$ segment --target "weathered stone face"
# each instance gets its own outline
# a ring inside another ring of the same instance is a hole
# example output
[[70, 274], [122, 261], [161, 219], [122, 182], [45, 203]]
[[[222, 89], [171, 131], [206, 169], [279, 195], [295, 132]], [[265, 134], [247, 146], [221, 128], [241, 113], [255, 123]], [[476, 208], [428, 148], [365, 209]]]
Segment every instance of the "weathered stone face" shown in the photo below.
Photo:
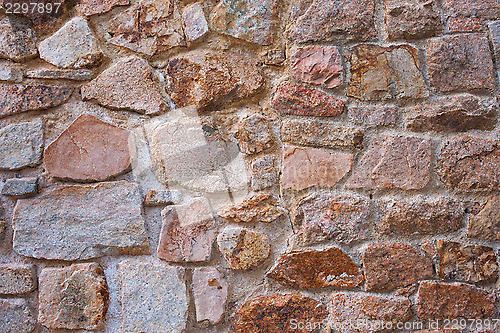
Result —
[[214, 8], [210, 16], [211, 26], [215, 31], [224, 34], [250, 42], [262, 45], [269, 45], [273, 43], [278, 32], [280, 21], [280, 0], [221, 0], [218, 5]]
[[363, 44], [353, 47], [348, 57], [351, 66], [351, 77], [347, 89], [346, 94], [351, 97], [366, 101], [374, 101], [396, 99], [415, 99], [428, 97], [428, 91], [423, 78], [418, 60], [418, 50], [409, 45], [402, 45], [386, 47], [369, 44]]
[[354, 241], [366, 239], [368, 236], [368, 217], [370, 214], [370, 209], [368, 199], [353, 193], [327, 192], [316, 192], [299, 201], [299, 203], [292, 209], [291, 216], [293, 222], [297, 227], [301, 241], [305, 244], [317, 243], [329, 239], [335, 239], [335, 241], [343, 243], [350, 243]]
[[361, 0], [354, 3], [347, 0], [336, 1], [332, 0], [300, 0], [293, 2], [290, 21], [293, 22], [287, 33], [289, 40], [295, 43], [318, 42], [327, 42], [343, 40], [352, 41], [366, 41], [376, 37], [376, 33], [374, 20], [375, 2], [372, 0]]
[[446, 12], [454, 15], [455, 16], [467, 16], [476, 15], [480, 17], [491, 19], [498, 18], [500, 17], [500, 3], [496, 0], [477, 1], [471, 0], [443, 0], [443, 7]]
[[470, 217], [469, 231], [468, 236], [472, 238], [475, 238], [487, 240], [500, 240], [500, 196], [492, 196], [483, 209], [476, 215]]
[[451, 197], [444, 196], [434, 197], [416, 196], [415, 198], [403, 200], [387, 199], [382, 199], [379, 203], [382, 213], [377, 223], [377, 231], [383, 234], [390, 235], [403, 235], [407, 236], [415, 234], [424, 235], [433, 235], [455, 231], [462, 227], [465, 214], [465, 210], [461, 202]]
[[60, 187], [35, 198], [18, 200], [14, 212], [13, 223], [14, 235], [13, 246], [15, 251], [25, 256], [36, 258], [67, 260], [82, 260], [99, 257], [105, 255], [128, 254], [141, 254], [148, 253], [148, 244], [144, 222], [141, 213], [142, 199], [137, 184], [121, 181], [92, 185]]
[[266, 118], [258, 114], [254, 114], [244, 118], [238, 123], [235, 135], [239, 142], [239, 147], [242, 152], [246, 154], [255, 154], [265, 150], [273, 146], [274, 142], [273, 135], [271, 134], [268, 122]]
[[15, 299], [12, 298], [8, 299], [0, 299], [0, 332], [5, 333], [30, 333], [35, 329], [37, 321], [31, 312], [25, 299]]
[[53, 80], [63, 79], [77, 81], [87, 81], [93, 79], [94, 75], [92, 70], [82, 69], [74, 70], [68, 69], [70, 70], [60, 69], [39, 69], [37, 70], [31, 70], [26, 72], [25, 76], [29, 78], [42, 79], [55, 79]]
[[298, 191], [315, 186], [328, 186], [332, 187], [346, 175], [351, 170], [353, 161], [353, 155], [346, 153], [331, 153], [323, 149], [311, 148], [302, 148], [294, 146], [286, 146], [284, 152], [282, 167], [281, 183], [283, 189], [291, 189]]
[[39, 121], [31, 122], [16, 124], [12, 124], [0, 129], [0, 169], [14, 170], [29, 166], [34, 166], [40, 163], [43, 147], [43, 124], [40, 120]]
[[[58, 20], [62, 16], [67, 13], [67, 7], [66, 0], [39, 0], [37, 3], [45, 6], [43, 8], [39, 5], [34, 10], [29, 7], [31, 0], [2, 0], [5, 9], [7, 4], [13, 4], [12, 11], [13, 13], [15, 10], [15, 2], [22, 6], [16, 15], [26, 18], [31, 22], [36, 30], [43, 33], [50, 30]], [[28, 11], [23, 11], [22, 8], [24, 4], [28, 4]], [[48, 10], [50, 9], [49, 5], [52, 5], [52, 10]]]
[[441, 279], [469, 282], [475, 283], [480, 282], [495, 282], [498, 278], [498, 266], [497, 257], [492, 248], [478, 245], [466, 245], [456, 242], [437, 240], [437, 249], [439, 257], [439, 270], [438, 274]]
[[81, 0], [77, 6], [78, 11], [86, 16], [88, 16], [105, 13], [117, 6], [124, 6], [130, 4], [130, 0], [104, 0], [106, 1], [98, 0]]
[[10, 17], [5, 17], [0, 20], [0, 58], [5, 58], [17, 61], [24, 61], [34, 57], [39, 53], [36, 47], [36, 43], [37, 39], [35, 33], [29, 24], [15, 17], [9, 16]]
[[304, 47], [293, 47], [291, 57], [290, 59], [292, 68], [292, 72], [295, 78], [305, 83], [316, 85], [323, 85], [328, 88], [335, 88], [343, 84], [344, 71], [341, 56], [339, 50], [336, 46], [306, 46]]
[[215, 324], [221, 322], [225, 313], [225, 309], [228, 293], [228, 283], [216, 268], [206, 267], [195, 269], [193, 273], [193, 292], [196, 311], [196, 318], [198, 322], [200, 322], [208, 320], [211, 324]]
[[218, 215], [234, 223], [252, 223], [261, 222], [270, 223], [274, 221], [285, 214], [285, 210], [278, 206], [278, 202], [272, 195], [265, 193], [258, 193], [251, 196], [239, 203], [221, 208], [218, 212]]
[[290, 324], [292, 319], [298, 322], [310, 322], [314, 323], [324, 321], [328, 316], [328, 311], [326, 306], [315, 300], [298, 293], [289, 295], [275, 294], [256, 298], [245, 303], [239, 307], [232, 325], [231, 333], [264, 332], [278, 332], [289, 333], [297, 331]]
[[181, 202], [183, 196], [181, 191], [169, 190], [147, 190], [144, 200], [144, 206], [159, 206], [171, 204], [177, 204]]
[[387, 244], [370, 244], [363, 254], [363, 266], [366, 284], [366, 291], [386, 291], [409, 286], [419, 281], [433, 276], [434, 272], [431, 260], [426, 256], [420, 253], [412, 247], [408, 245], [399, 243]]
[[426, 59], [429, 78], [431, 86], [442, 92], [450, 92], [460, 90], [489, 89], [493, 89], [495, 86], [493, 66], [488, 40], [481, 34], [465, 34], [461, 35], [449, 36], [427, 40], [426, 48]]
[[215, 222], [207, 202], [201, 199], [195, 199], [184, 205], [176, 205], [168, 207], [162, 211], [163, 224], [157, 251], [158, 257], [165, 260], [173, 262], [196, 262], [209, 261], [211, 257], [212, 244], [215, 238]]
[[363, 282], [363, 276], [360, 270], [350, 257], [341, 250], [337, 248], [331, 248], [322, 251], [310, 250], [281, 255], [276, 263], [266, 275], [283, 285], [295, 288], [320, 288], [324, 287], [351, 288], [359, 287]]
[[200, 2], [195, 3], [185, 7], [182, 13], [182, 17], [184, 24], [184, 30], [186, 37], [187, 41], [193, 42], [201, 38], [207, 34], [209, 30], [208, 26], [202, 6]]
[[80, 329], [95, 330], [103, 327], [104, 321], [108, 306], [108, 288], [102, 268], [97, 263], [90, 263], [86, 264], [77, 264], [63, 268], [47, 268], [43, 269], [40, 275], [40, 286], [39, 301], [40, 305], [38, 319], [41, 324], [52, 329]]
[[419, 319], [450, 319], [462, 317], [469, 319], [478, 319], [491, 317], [495, 309], [495, 297], [485, 290], [461, 283], [448, 284], [431, 281], [423, 281], [420, 284], [416, 301], [417, 309], [417, 315]]
[[498, 166], [500, 162], [500, 155], [499, 142], [494, 140], [488, 140], [464, 135], [455, 138], [446, 143], [438, 155], [437, 170], [442, 182], [450, 189], [461, 191], [475, 191], [496, 190], [500, 188], [500, 170]]
[[473, 17], [450, 17], [447, 22], [448, 30], [451, 32], [460, 32], [464, 33], [469, 32], [480, 32], [484, 30], [485, 26], [482, 19], [477, 18]]
[[252, 162], [251, 167], [251, 189], [254, 191], [259, 191], [275, 185], [278, 179], [276, 165], [276, 160], [274, 156], [267, 155], [262, 157], [258, 158]]
[[[44, 158], [44, 164], [49, 174], [53, 177], [78, 181], [102, 181], [125, 172], [129, 169], [131, 160], [131, 153], [132, 133], [126, 130], [105, 122], [92, 115], [85, 114], [80, 116], [54, 141], [45, 149]], [[66, 160], [65, 164], [60, 162]]]
[[0, 267], [0, 294], [6, 294], [11, 295], [20, 294], [24, 294], [35, 290], [36, 284], [35, 280], [36, 272], [34, 265], [17, 265], [19, 264], [10, 265], [2, 264]]
[[386, 126], [395, 125], [398, 120], [400, 111], [398, 107], [392, 106], [368, 106], [364, 107], [353, 107], [349, 108], [349, 117], [355, 124], [367, 127]]
[[441, 21], [439, 12], [435, 10], [435, 3], [433, 0], [429, 1], [409, 0], [384, 0], [385, 10], [385, 21], [387, 25], [389, 40], [408, 39], [418, 39], [433, 36], [441, 30]]
[[126, 333], [149, 332], [166, 332], [179, 333], [183, 331], [186, 325], [188, 306], [188, 295], [184, 279], [184, 269], [170, 266], [159, 263], [154, 263], [144, 260], [124, 260], [118, 265], [122, 286], [120, 299], [122, 307], [122, 332]]

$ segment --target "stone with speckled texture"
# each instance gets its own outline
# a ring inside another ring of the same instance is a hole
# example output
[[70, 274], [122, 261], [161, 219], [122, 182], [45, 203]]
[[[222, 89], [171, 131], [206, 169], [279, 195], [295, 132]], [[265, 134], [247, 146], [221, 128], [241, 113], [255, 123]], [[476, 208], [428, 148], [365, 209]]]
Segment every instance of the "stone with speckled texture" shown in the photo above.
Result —
[[29, 122], [9, 125], [0, 129], [0, 169], [14, 170], [23, 168], [29, 166], [34, 166], [40, 163], [43, 146], [43, 123], [40, 121], [33, 121], [35, 122]]

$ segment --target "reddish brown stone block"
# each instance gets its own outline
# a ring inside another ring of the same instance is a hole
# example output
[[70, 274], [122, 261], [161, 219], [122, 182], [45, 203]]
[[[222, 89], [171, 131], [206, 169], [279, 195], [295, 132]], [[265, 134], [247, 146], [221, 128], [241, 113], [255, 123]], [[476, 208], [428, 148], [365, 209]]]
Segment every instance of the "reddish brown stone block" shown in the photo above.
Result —
[[482, 19], [471, 17], [451, 17], [448, 21], [448, 28], [449, 32], [479, 32], [484, 30], [484, 24]]
[[315, 46], [296, 47], [292, 48], [292, 54], [290, 59], [292, 67], [292, 72], [295, 78], [303, 82], [315, 85], [323, 85], [328, 88], [335, 88], [343, 84], [343, 80], [344, 72], [342, 64], [342, 60], [340, 55], [339, 50], [336, 46], [329, 46], [313, 45]]
[[494, 240], [492, 241], [500, 240], [500, 196], [492, 196], [483, 209], [475, 216], [471, 216], [470, 221], [469, 228], [469, 232], [468, 236], [471, 238], [475, 238], [487, 240]]
[[385, 0], [385, 19], [388, 32], [388, 36], [390, 40], [407, 39], [418, 39], [433, 36], [441, 30], [441, 22], [440, 15], [433, 0], [429, 1], [409, 0]]
[[260, 222], [271, 223], [280, 217], [285, 214], [285, 210], [278, 206], [278, 202], [272, 195], [265, 193], [258, 193], [251, 196], [239, 203], [234, 205], [230, 205], [222, 208], [218, 211], [218, 215], [234, 223], [255, 223]]

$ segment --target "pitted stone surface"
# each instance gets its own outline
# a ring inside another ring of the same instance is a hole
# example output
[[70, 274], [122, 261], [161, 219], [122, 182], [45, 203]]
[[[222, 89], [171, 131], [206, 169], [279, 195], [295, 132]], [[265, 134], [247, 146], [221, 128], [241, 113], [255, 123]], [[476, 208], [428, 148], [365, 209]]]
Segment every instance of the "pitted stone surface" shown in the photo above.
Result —
[[24, 299], [16, 299], [11, 298], [7, 299], [0, 299], [0, 333], [30, 333], [35, 329], [37, 322], [30, 309], [26, 300]]
[[130, 0], [104, 0], [106, 1], [98, 0], [81, 0], [77, 6], [78, 11], [86, 16], [101, 14], [105, 13], [117, 6], [124, 6], [130, 4]]
[[34, 265], [14, 264], [10, 265], [6, 264], [2, 264], [0, 267], [0, 294], [8, 295], [23, 294], [28, 293], [36, 289], [36, 269]]
[[482, 210], [476, 215], [470, 217], [469, 231], [468, 236], [472, 238], [482, 239], [487, 240], [500, 240], [500, 196], [492, 196]]
[[33, 122], [29, 122], [16, 124], [12, 124], [0, 129], [0, 169], [15, 170], [30, 166], [34, 166], [40, 163], [43, 147], [43, 123], [40, 121], [35, 121]]
[[39, 53], [36, 47], [36, 42], [37, 40], [36, 35], [30, 24], [12, 16], [1, 18], [0, 23], [0, 58], [5, 58], [17, 61], [24, 61], [34, 57]]
[[186, 37], [187, 41], [193, 42], [201, 38], [208, 33], [209, 29], [201, 3], [198, 2], [185, 7], [182, 13], [182, 16], [184, 24], [184, 30]]
[[234, 135], [239, 140], [239, 147], [242, 152], [246, 154], [256, 154], [273, 146], [274, 142], [273, 134], [271, 134], [270, 127], [266, 118], [259, 114], [253, 114], [242, 119], [238, 124], [237, 130]]
[[236, 204], [223, 207], [218, 211], [218, 215], [234, 223], [252, 223], [261, 222], [270, 223], [274, 221], [285, 214], [286, 212], [283, 208], [279, 207], [276, 198], [269, 194], [265, 193], [252, 194], [244, 200]]

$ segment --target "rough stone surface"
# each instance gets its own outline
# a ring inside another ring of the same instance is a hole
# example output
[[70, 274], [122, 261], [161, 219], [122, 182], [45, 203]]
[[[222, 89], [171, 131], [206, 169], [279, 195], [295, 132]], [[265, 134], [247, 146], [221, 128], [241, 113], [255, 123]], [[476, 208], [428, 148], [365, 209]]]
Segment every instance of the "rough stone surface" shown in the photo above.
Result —
[[40, 274], [39, 310], [38, 321], [43, 325], [52, 329], [80, 329], [95, 330], [103, 327], [104, 321], [108, 306], [108, 288], [102, 267], [95, 263], [86, 263], [84, 264], [77, 264], [63, 268], [44, 268]]
[[35, 278], [36, 274], [35, 265], [12, 265], [2, 264], [0, 267], [0, 294], [6, 294], [11, 295], [28, 293], [36, 289], [36, 285]]
[[[44, 150], [44, 164], [49, 175], [61, 179], [68, 179], [78, 181], [102, 181], [123, 173], [130, 168], [132, 149], [129, 145], [132, 138], [132, 133], [126, 130], [106, 122], [92, 115], [84, 114], [79, 117], [67, 128]], [[62, 159], [66, 162], [61, 163]]]
[[23, 299], [0, 299], [0, 333], [29, 333], [33, 331], [36, 326], [37, 321], [29, 309], [27, 301]]
[[165, 208], [162, 212], [163, 223], [157, 251], [158, 257], [173, 262], [201, 262], [210, 260], [212, 251], [212, 245], [215, 238], [215, 222], [207, 202], [202, 199], [195, 199], [184, 205], [176, 205]]
[[428, 1], [414, 0], [385, 0], [385, 20], [388, 32], [388, 36], [390, 40], [407, 39], [419, 39], [433, 36], [441, 30], [441, 21], [439, 12], [435, 8], [435, 0]]
[[472, 238], [475, 238], [487, 240], [500, 240], [500, 196], [493, 196], [479, 213], [470, 217], [470, 220], [468, 236]]
[[55, 189], [33, 199], [22, 199], [18, 201], [14, 211], [13, 223], [14, 235], [13, 246], [15, 251], [22, 255], [35, 258], [70, 260], [82, 260], [99, 257], [105, 255], [130, 254], [141, 254], [149, 252], [144, 221], [141, 215], [142, 200], [139, 189], [136, 184], [123, 181], [80, 186], [65, 186]]
[[376, 37], [375, 21], [374, 19], [375, 3], [373, 0], [362, 0], [358, 1], [354, 4], [348, 0], [299, 0], [292, 3], [290, 22], [294, 22], [289, 29], [287, 35], [290, 40], [295, 43], [318, 42], [325, 42], [338, 41], [344, 39], [348, 41], [364, 41], [372, 39]]
[[362, 144], [364, 133], [359, 129], [355, 127], [341, 125], [321, 120], [301, 119], [284, 119], [282, 123], [281, 132], [283, 142], [299, 145], [303, 145], [316, 147], [335, 148], [362, 148]]
[[221, 322], [224, 317], [226, 303], [228, 295], [228, 284], [220, 272], [215, 268], [205, 267], [195, 269], [193, 273], [193, 293], [196, 312], [196, 318], [198, 322], [207, 321], [213, 324]]
[[218, 211], [218, 215], [234, 223], [253, 223], [260, 222], [271, 223], [280, 217], [285, 214], [285, 210], [278, 206], [278, 202], [272, 195], [265, 193], [259, 193], [252, 195], [238, 204], [226, 206], [222, 208]]
[[422, 103], [405, 111], [406, 119], [406, 127], [415, 132], [434, 131], [439, 132], [443, 131], [450, 132], [463, 132], [474, 129], [483, 130], [493, 130], [497, 122], [496, 117], [496, 107], [493, 105], [484, 105], [482, 101], [472, 95], [467, 94], [457, 96], [445, 97], [435, 100]]
[[[339, 324], [343, 329], [339, 331], [344, 333], [351, 332], [364, 332], [369, 333], [376, 332], [380, 332], [380, 324], [404, 322], [408, 321], [412, 316], [410, 299], [399, 297], [389, 298], [381, 296], [375, 296], [358, 293], [351, 294], [343, 293], [334, 293], [332, 297], [332, 316], [333, 322]], [[364, 323], [358, 326], [354, 325], [349, 326], [349, 320], [353, 323]]]
[[496, 0], [477, 1], [473, 0], [444, 0], [442, 4], [444, 11], [455, 16], [459, 15], [464, 16], [472, 16], [476, 15], [480, 17], [491, 19], [492, 18], [500, 18], [500, 3]]
[[437, 165], [437, 170], [442, 181], [448, 188], [461, 191], [469, 191], [496, 190], [500, 189], [500, 170], [498, 166], [500, 162], [500, 142], [493, 140], [489, 140], [462, 135], [447, 142], [441, 150], [438, 156]]
[[323, 85], [327, 88], [335, 88], [343, 84], [344, 70], [342, 64], [342, 59], [339, 50], [336, 46], [324, 46], [317, 45], [313, 46], [297, 47], [292, 48], [290, 61], [292, 72], [295, 78], [303, 82], [315, 85]]
[[9, 125], [0, 129], [0, 169], [14, 170], [29, 166], [34, 166], [40, 163], [43, 146], [43, 123], [40, 121], [36, 121], [30, 122]]
[[143, 260], [139, 261], [125, 260], [118, 265], [122, 285], [121, 298], [123, 319], [121, 331], [125, 333], [150, 332], [160, 332], [179, 333], [183, 331], [186, 325], [189, 298], [184, 279], [184, 269], [165, 265], [160, 263], [153, 263]]
[[400, 111], [397, 107], [393, 106], [366, 106], [362, 107], [353, 107], [349, 108], [349, 117], [355, 124], [367, 127], [386, 126], [395, 125], [398, 120]]
[[498, 266], [497, 257], [491, 247], [476, 245], [466, 245], [456, 242], [437, 240], [437, 249], [439, 257], [439, 270], [438, 274], [441, 279], [476, 283], [479, 282], [495, 282], [498, 278]]
[[363, 254], [363, 266], [366, 283], [366, 291], [386, 291], [409, 286], [419, 281], [433, 276], [434, 272], [431, 260], [427, 257], [409, 245], [398, 243], [386, 244], [378, 243], [369, 245]]
[[205, 17], [201, 3], [198, 2], [190, 5], [184, 8], [182, 15], [183, 20], [184, 24], [184, 30], [186, 37], [187, 41], [192, 42], [197, 40], [203, 37], [209, 31], [208, 24]]
[[271, 133], [267, 119], [259, 114], [254, 114], [244, 118], [238, 123], [236, 131], [234, 135], [238, 140], [240, 150], [246, 154], [255, 154], [265, 150], [273, 146], [274, 142], [273, 136]]
[[103, 55], [97, 43], [97, 39], [93, 35], [89, 27], [86, 19], [77, 17], [69, 21], [59, 30], [55, 34], [41, 42], [38, 47], [41, 58], [46, 61], [58, 67], [78, 69], [79, 68], [90, 68], [99, 65], [102, 60]]
[[271, 49], [273, 50], [269, 50], [262, 55], [262, 59], [265, 65], [272, 66], [282, 66], [286, 59], [286, 54], [285, 50], [279, 49]]
[[315, 186], [328, 186], [332, 187], [346, 175], [351, 170], [353, 162], [353, 155], [348, 153], [331, 153], [323, 149], [311, 148], [302, 148], [294, 146], [288, 146], [284, 148], [283, 156], [281, 183], [283, 189], [291, 189], [298, 191]]
[[11, 16], [0, 19], [0, 58], [5, 58], [17, 61], [24, 61], [34, 57], [39, 53], [36, 47], [37, 38], [35, 33], [29, 24]]
[[281, 114], [303, 116], [317, 116], [326, 117], [337, 116], [343, 113], [346, 109], [346, 102], [329, 95], [317, 89], [312, 89], [302, 85], [288, 84], [279, 87], [273, 97], [271, 104], [274, 109]]
[[365, 101], [374, 101], [394, 99], [415, 99], [428, 97], [428, 92], [420, 68], [418, 58], [418, 50], [410, 45], [401, 45], [386, 47], [370, 44], [362, 44], [353, 47], [348, 56], [348, 60], [351, 65], [351, 75], [346, 92], [347, 96], [359, 99]]
[[425, 187], [430, 179], [431, 155], [431, 141], [428, 139], [424, 139], [416, 137], [389, 134], [376, 137], [369, 148], [359, 161], [347, 185], [350, 188], [385, 189], [397, 188], [406, 190], [421, 189]]
[[83, 86], [81, 90], [82, 98], [85, 100], [95, 99], [100, 104], [112, 108], [130, 110], [143, 114], [153, 115], [165, 112], [167, 107], [157, 85], [153, 79], [153, 70], [145, 60], [135, 56], [120, 59], [117, 63], [107, 69], [96, 78]]
[[[246, 172], [242, 155], [236, 143], [223, 140], [217, 130], [203, 123], [198, 118], [185, 118], [166, 122], [154, 129], [151, 134], [151, 151], [154, 170], [157, 178], [166, 185], [170, 182], [177, 183], [196, 190], [202, 189], [209, 192], [221, 192], [245, 188], [247, 184]], [[184, 135], [176, 135], [176, 133], [184, 133]]]
[[0, 96], [5, 96], [0, 102], [0, 118], [28, 111], [41, 110], [48, 109], [64, 103], [69, 99], [74, 89], [73, 87], [67, 86], [57, 86], [34, 84], [27, 85], [23, 84], [16, 84], [12, 85], [6, 84], [0, 84]]
[[448, 21], [448, 28], [449, 32], [479, 32], [484, 30], [484, 25], [482, 20], [477, 18], [471, 17], [451, 17]]
[[273, 43], [277, 34], [280, 22], [279, 18], [280, 0], [263, 0], [259, 1], [253, 0], [221, 0], [218, 5], [214, 8], [210, 16], [211, 26], [214, 31], [250, 42], [262, 45], [269, 45]]
[[297, 320], [297, 322], [323, 322], [328, 316], [328, 312], [327, 307], [318, 301], [305, 296], [299, 293], [286, 295], [280, 294], [274, 294], [267, 296], [262, 296], [246, 302], [238, 308], [232, 327], [231, 333], [238, 333], [259, 332], [266, 333], [277, 332], [290, 333], [298, 331], [290, 324], [292, 320]]
[[176, 204], [181, 202], [183, 196], [181, 191], [171, 190], [147, 190], [144, 200], [144, 206], [159, 206], [172, 204]]
[[407, 236], [415, 234], [424, 235], [434, 235], [456, 231], [462, 227], [465, 214], [465, 209], [461, 202], [454, 198], [447, 196], [442, 196], [430, 197], [420, 195], [410, 199], [399, 200], [392, 198], [384, 199], [379, 202], [381, 209], [381, 213], [380, 218], [377, 222], [377, 231], [383, 234], [390, 235], [402, 235]]
[[276, 185], [278, 179], [276, 165], [276, 161], [274, 156], [266, 155], [267, 156], [260, 157], [253, 161], [251, 165], [251, 189], [254, 191], [259, 191]]
[[249, 229], [232, 226], [228, 226], [218, 235], [217, 240], [218, 246], [220, 251], [226, 260], [230, 269], [241, 270], [246, 270], [260, 265], [270, 254], [270, 244], [267, 236], [263, 234], [249, 230]]
[[158, 52], [165, 51], [178, 46], [182, 46], [186, 45], [184, 33], [182, 27], [183, 23], [181, 15], [178, 8], [178, 1], [174, 0], [144, 0], [133, 4], [125, 10], [115, 15], [109, 22], [108, 32], [112, 35], [108, 42], [131, 50], [137, 52], [151, 56]]
[[431, 86], [442, 92], [448, 92], [460, 90], [487, 89], [494, 89], [495, 83], [493, 65], [491, 54], [487, 38], [480, 34], [460, 34], [462, 35], [449, 36], [431, 39], [427, 41], [426, 48], [426, 58], [428, 74]]
[[264, 79], [259, 70], [256, 56], [248, 52], [222, 52], [216, 53], [208, 51], [204, 53], [188, 53], [170, 60], [164, 72], [168, 80], [168, 92], [178, 108], [193, 105], [200, 109], [208, 109], [223, 104], [225, 108], [230, 103], [254, 96], [263, 85]]
[[23, 75], [24, 75], [22, 66], [21, 65], [13, 64], [12, 62], [5, 60], [7, 61], [0, 61], [0, 81], [15, 82], [21, 82], [23, 79]]
[[25, 75], [27, 78], [44, 79], [62, 79], [78, 81], [86, 81], [91, 80], [94, 76], [93, 71], [84, 69], [72, 70], [50, 69], [40, 69], [38, 70], [31, 70], [26, 72]]
[[31, 196], [36, 194], [38, 190], [38, 177], [29, 177], [27, 178], [13, 178], [6, 180], [6, 181], [1, 190], [1, 194], [10, 196], [19, 197], [26, 197]]
[[324, 287], [351, 288], [360, 287], [364, 280], [361, 271], [351, 258], [338, 248], [331, 248], [324, 250], [308, 250], [300, 252], [281, 255], [276, 263], [267, 274], [267, 277], [271, 278], [283, 285], [295, 288], [320, 288]]
[[3, 242], [5, 238], [6, 234], [7, 224], [5, 221], [1, 220], [0, 221], [0, 242]]
[[417, 316], [421, 319], [450, 319], [462, 317], [468, 319], [474, 319], [487, 318], [491, 316], [495, 309], [495, 297], [485, 290], [461, 283], [448, 284], [431, 281], [424, 281], [420, 283], [416, 301], [417, 311]]
[[[24, 17], [31, 21], [35, 29], [39, 32], [45, 33], [51, 30], [57, 22], [60, 17], [67, 13], [66, 0], [40, 0], [35, 3], [37, 3], [45, 5], [43, 9], [38, 10], [38, 5], [35, 10], [31, 10], [32, 7], [28, 7], [28, 12], [23, 12], [22, 7], [16, 15]], [[15, 9], [15, 3], [19, 3], [20, 5], [32, 3], [32, 0], [3, 0], [4, 5], [9, 4], [13, 4], [13, 12]], [[52, 4], [52, 10], [51, 12], [47, 6], [48, 4]]]
[[130, 0], [104, 0], [106, 1], [98, 0], [81, 0], [77, 6], [77, 10], [84, 15], [88, 16], [106, 13], [112, 9], [117, 6], [124, 6], [130, 4]]
[[298, 231], [301, 241], [305, 244], [317, 243], [328, 239], [332, 239], [341, 243], [350, 243], [354, 241], [366, 239], [368, 236], [368, 216], [371, 214], [368, 199], [353, 193], [325, 192], [316, 192], [299, 201], [297, 205], [293, 207], [291, 214], [292, 222], [298, 227]]
[[498, 62], [500, 59], [500, 21], [489, 22], [488, 26], [490, 34], [490, 38], [493, 45], [493, 47], [495, 58]]

